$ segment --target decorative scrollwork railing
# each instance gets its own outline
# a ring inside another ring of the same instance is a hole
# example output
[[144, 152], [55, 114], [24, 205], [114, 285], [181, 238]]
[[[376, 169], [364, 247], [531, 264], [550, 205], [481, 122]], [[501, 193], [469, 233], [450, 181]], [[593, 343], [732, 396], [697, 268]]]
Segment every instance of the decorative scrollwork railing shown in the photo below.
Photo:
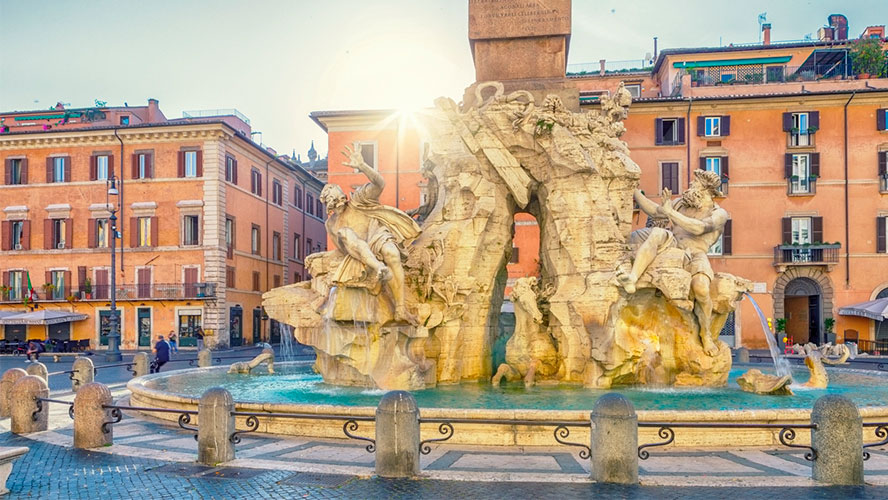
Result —
[[110, 429], [110, 426], [121, 421], [122, 417], [122, 411], [132, 411], [179, 414], [178, 422], [180, 428], [194, 432], [194, 439], [197, 440], [197, 434], [198, 428], [187, 425], [191, 422], [191, 415], [197, 415], [199, 411], [193, 410], [185, 410], [147, 407], [140, 407], [121, 405], [103, 405], [104, 409], [112, 410], [110, 413], [113, 420], [103, 423], [102, 430], [107, 433]]
[[44, 402], [49, 403], [64, 404], [69, 406], [68, 411], [69, 416], [73, 421], [74, 417], [74, 403], [71, 401], [67, 401], [55, 399], [47, 398], [34, 398], [36, 409], [31, 416], [32, 421], [36, 422], [39, 418], [38, 414], [44, 410], [43, 404]]
[[122, 413], [120, 409], [116, 408], [112, 408], [110, 413], [112, 420], [104, 422], [101, 426], [103, 433], [107, 434], [111, 432], [111, 425], [118, 423], [122, 420]]
[[430, 444], [449, 440], [455, 433], [453, 424], [487, 424], [513, 426], [524, 426], [555, 427], [553, 435], [556, 442], [564, 445], [582, 448], [579, 452], [580, 458], [585, 460], [591, 458], [591, 448], [586, 444], [570, 442], [565, 440], [570, 434], [569, 427], [590, 427], [590, 421], [564, 421], [530, 420], [484, 419], [460, 418], [437, 418], [420, 418], [420, 424], [427, 423], [440, 423], [438, 431], [443, 437], [424, 440], [420, 442], [420, 452], [428, 455], [431, 451]]
[[435, 442], [441, 442], [449, 440], [454, 435], [454, 429], [451, 423], [447, 422], [441, 422], [437, 431], [444, 437], [438, 438], [433, 438], [421, 441], [420, 444], [420, 454], [427, 455], [431, 453], [431, 448], [429, 444]]
[[370, 438], [357, 435], [352, 433], [358, 429], [358, 421], [375, 421], [375, 417], [369, 416], [336, 415], [326, 414], [286, 413], [262, 412], [249, 412], [235, 411], [230, 414], [235, 416], [248, 417], [246, 421], [249, 429], [246, 430], [234, 432], [230, 438], [235, 445], [240, 441], [239, 434], [256, 431], [259, 425], [259, 419], [264, 418], [287, 418], [313, 420], [345, 420], [342, 430], [348, 438], [369, 442], [365, 449], [370, 453], [375, 452], [375, 439]]
[[874, 433], [876, 437], [880, 439], [880, 441], [863, 445], [863, 460], [866, 461], [871, 457], [870, 453], [865, 449], [881, 446], [888, 444], [888, 422], [878, 422], [876, 423], [863, 423], [863, 427], [875, 427]]
[[758, 424], [736, 423], [705, 423], [683, 422], [676, 423], [660, 422], [639, 422], [637, 427], [658, 427], [658, 436], [664, 441], [643, 444], [638, 447], [638, 457], [643, 460], [648, 459], [650, 455], [647, 449], [649, 448], [670, 445], [675, 439], [675, 428], [707, 428], [730, 429], [779, 429], [778, 438], [782, 445], [788, 447], [808, 450], [804, 456], [806, 460], [813, 461], [817, 459], [817, 451], [811, 446], [791, 444], [796, 437], [796, 429], [816, 429], [816, 424]]
[[376, 448], [375, 447], [375, 439], [370, 438], [357, 435], [350, 433], [358, 429], [358, 422], [354, 419], [349, 419], [343, 426], [343, 431], [345, 435], [352, 439], [360, 440], [371, 443], [364, 447], [368, 453], [374, 453]]
[[[564, 440], [569, 437], [570, 433], [568, 426], [569, 425], [563, 424], [557, 426], [554, 432], [554, 437], [557, 442], [565, 445], [583, 448], [577, 453], [581, 459], [587, 460], [591, 458], [591, 448], [585, 444], [569, 442]], [[582, 426], [588, 426], [588, 424], [582, 424]], [[581, 426], [577, 424], [573, 426]]]
[[233, 432], [229, 437], [229, 441], [233, 444], [239, 444], [241, 441], [240, 435], [245, 433], [254, 432], [258, 429], [259, 425], [259, 420], [255, 415], [251, 415], [246, 418], [245, 422], [247, 426], [247, 429]]

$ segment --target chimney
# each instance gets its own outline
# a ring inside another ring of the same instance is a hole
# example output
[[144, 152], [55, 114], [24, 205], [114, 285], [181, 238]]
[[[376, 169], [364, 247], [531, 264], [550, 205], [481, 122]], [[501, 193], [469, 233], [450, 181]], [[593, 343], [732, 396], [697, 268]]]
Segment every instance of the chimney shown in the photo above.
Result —
[[601, 59], [599, 60], [600, 66], [600, 75], [603, 76], [604, 76], [606, 72], [605, 67], [606, 59]]
[[848, 39], [848, 20], [843, 14], [831, 14], [828, 18], [829, 27], [833, 28], [833, 39], [839, 41]]
[[763, 45], [767, 46], [770, 45], [771, 37], [771, 24], [769, 23], [762, 24], [763, 40]]
[[654, 46], [653, 49], [654, 49], [653, 56], [653, 61], [656, 61], [658, 56], [658, 37], [653, 37]]
[[159, 121], [158, 117], [159, 113], [159, 102], [157, 99], [149, 98], [148, 101], [148, 110], [147, 123], [153, 123]]

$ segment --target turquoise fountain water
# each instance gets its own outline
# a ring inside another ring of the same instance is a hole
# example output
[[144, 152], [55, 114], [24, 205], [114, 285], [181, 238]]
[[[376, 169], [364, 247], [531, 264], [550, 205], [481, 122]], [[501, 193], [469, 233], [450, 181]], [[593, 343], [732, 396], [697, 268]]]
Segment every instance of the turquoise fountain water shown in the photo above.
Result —
[[[760, 320], [763, 332], [769, 346], [770, 353], [774, 363], [775, 371], [778, 376], [792, 375], [789, 363], [785, 356], [780, 352], [773, 332], [771, 332], [767, 319], [754, 299], [747, 293], [743, 294], [752, 304]], [[792, 378], [796, 381], [796, 376]]]

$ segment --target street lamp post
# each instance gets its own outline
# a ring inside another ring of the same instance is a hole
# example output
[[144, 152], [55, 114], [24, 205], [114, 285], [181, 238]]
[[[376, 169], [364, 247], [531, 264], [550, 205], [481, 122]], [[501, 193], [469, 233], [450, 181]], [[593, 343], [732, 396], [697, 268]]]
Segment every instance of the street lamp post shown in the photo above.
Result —
[[110, 213], [110, 241], [111, 259], [110, 282], [110, 311], [111, 315], [109, 323], [110, 329], [108, 336], [108, 348], [105, 355], [106, 362], [117, 362], [122, 361], [122, 355], [120, 349], [120, 339], [118, 315], [116, 304], [116, 260], [117, 218], [116, 216], [117, 210], [112, 202], [111, 197], [115, 197], [119, 194], [116, 185], [117, 178], [112, 174], [109, 179], [109, 186], [106, 197], [106, 203]]

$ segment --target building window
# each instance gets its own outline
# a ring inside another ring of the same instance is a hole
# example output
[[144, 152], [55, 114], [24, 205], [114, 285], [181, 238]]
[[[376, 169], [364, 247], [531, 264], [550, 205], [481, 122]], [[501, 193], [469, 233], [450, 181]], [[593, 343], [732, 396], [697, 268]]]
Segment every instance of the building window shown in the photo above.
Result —
[[8, 284], [9, 288], [8, 295], [8, 299], [12, 301], [22, 300], [22, 291], [24, 280], [24, 271], [9, 271], [9, 280]]
[[11, 231], [11, 238], [12, 250], [22, 250], [23, 248], [24, 225], [24, 221], [12, 221], [10, 225]]
[[152, 230], [151, 225], [151, 217], [140, 217], [138, 220], [138, 229], [137, 242], [139, 247], [148, 247], [152, 246], [151, 235]]
[[65, 271], [51, 271], [50, 275], [52, 288], [50, 293], [46, 293], [54, 300], [62, 300], [66, 297], [65, 290]]
[[198, 177], [198, 151], [184, 151], [184, 176], [187, 178], [191, 178]]
[[261, 235], [260, 228], [254, 224], [251, 231], [251, 250], [254, 255], [259, 255], [261, 250]]
[[11, 159], [7, 161], [8, 166], [7, 183], [9, 185], [19, 185], [24, 184], [23, 179], [23, 167], [24, 161], [21, 159]]
[[53, 245], [52, 248], [58, 249], [62, 249], [66, 248], [66, 229], [67, 223], [66, 219], [53, 219], [52, 224]]
[[[803, 245], [812, 243], [812, 221], [810, 217], [792, 217], [791, 239], [790, 243], [794, 245]], [[811, 262], [811, 249], [807, 248], [793, 249], [793, 262]]]
[[356, 148], [360, 147], [363, 160], [367, 165], [376, 170], [377, 168], [377, 148], [376, 142], [357, 142], [353, 145]]
[[512, 251], [510, 259], [510, 263], [519, 263], [519, 258], [520, 260], [519, 253], [519, 247], [512, 247]]
[[884, 253], [888, 252], [888, 244], [886, 244], [886, 234], [888, 234], [888, 216], [878, 216], [877, 219], [877, 231], [876, 238], [877, 246], [876, 244], [877, 253]]
[[294, 283], [298, 283], [302, 281], [302, 278], [299, 272], [295, 272], [293, 281]]
[[151, 170], [151, 153], [140, 153], [136, 155], [136, 167], [135, 178], [140, 179], [145, 179], [153, 177]]
[[705, 136], [710, 137], [717, 136], [721, 135], [721, 117], [705, 117]]
[[96, 219], [96, 236], [95, 247], [100, 248], [109, 248], [110, 221], [107, 219]]
[[641, 84], [625, 84], [625, 88], [630, 94], [634, 98], [641, 98]]
[[723, 241], [724, 235], [720, 235], [717, 241], [708, 249], [707, 254], [710, 255], [723, 255]]
[[678, 162], [663, 162], [661, 165], [661, 189], [669, 189], [674, 195], [680, 192], [679, 174], [679, 166]]
[[275, 205], [282, 206], [282, 185], [278, 180], [274, 180], [272, 186], [272, 203], [277, 204]]
[[231, 288], [235, 288], [236, 281], [236, 277], [235, 268], [231, 266], [226, 266], [226, 287]]
[[684, 144], [685, 140], [685, 118], [680, 118], [658, 119], [655, 120], [655, 145], [675, 145]]
[[273, 278], [273, 288], [277, 288], [281, 286], [281, 276], [279, 275], [274, 275]]
[[235, 183], [236, 185], [237, 173], [236, 171], [237, 167], [237, 163], [234, 157], [230, 156], [226, 156], [225, 180], [228, 182]]
[[96, 157], [96, 175], [95, 180], [107, 180], [109, 176], [109, 157], [106, 155], [100, 155]]
[[129, 125], [129, 116], [120, 116], [120, 120], [119, 123], [124, 126]]
[[888, 151], [882, 151], [878, 153], [878, 171], [879, 187], [880, 191], [884, 192], [888, 191]]
[[227, 216], [225, 224], [225, 237], [226, 247], [231, 254], [235, 246], [234, 232], [235, 226], [234, 220], [228, 217]]
[[814, 178], [812, 174], [809, 154], [792, 154], [792, 167], [790, 179], [790, 193], [795, 194], [804, 194], [812, 192]]
[[298, 233], [294, 233], [293, 244], [293, 259], [301, 260], [300, 252], [301, 242], [301, 237]]
[[272, 256], [273, 260], [280, 261], [281, 259], [281, 237], [279, 232], [273, 232], [272, 245], [272, 249], [273, 253]]
[[306, 244], [306, 256], [307, 256], [312, 253], [312, 239], [308, 238]]
[[195, 215], [186, 215], [183, 219], [183, 246], [190, 246], [199, 245], [199, 216]]
[[252, 276], [252, 290], [255, 291], [260, 291], [260, 273], [257, 271], [253, 271]]
[[316, 216], [321, 219], [325, 218], [324, 217], [324, 214], [323, 205], [320, 200], [316, 200]]
[[306, 196], [306, 212], [310, 215], [314, 215], [314, 200], [313, 196], [309, 193], [307, 193]]
[[720, 176], [721, 176], [721, 157], [706, 157], [705, 160], [705, 170], [708, 171], [714, 172]]
[[302, 188], [296, 187], [294, 189], [294, 204], [298, 209], [302, 209], [303, 207], [303, 193], [301, 189]]
[[63, 157], [55, 157], [51, 159], [52, 163], [52, 182], [66, 182], [66, 168], [65, 170], [66, 159]]
[[251, 193], [260, 196], [262, 195], [262, 186], [261, 188], [262, 178], [261, 174], [257, 169], [253, 168], [251, 171]]
[[789, 132], [790, 142], [790, 146], [809, 146], [813, 144], [813, 136], [819, 127], [819, 112], [784, 113], [783, 118], [783, 123], [784, 131]]

